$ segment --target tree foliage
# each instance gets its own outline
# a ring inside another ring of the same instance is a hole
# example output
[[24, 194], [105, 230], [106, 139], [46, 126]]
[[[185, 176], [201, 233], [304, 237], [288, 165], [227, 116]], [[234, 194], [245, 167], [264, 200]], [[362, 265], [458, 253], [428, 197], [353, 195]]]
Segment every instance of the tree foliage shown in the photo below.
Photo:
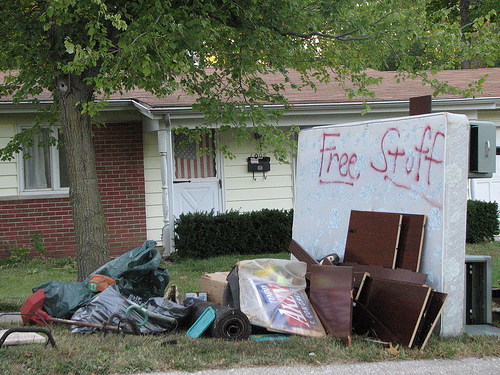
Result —
[[[98, 206], [82, 213], [79, 209], [82, 201], [89, 205], [99, 195], [96, 186], [84, 186], [95, 177], [90, 123], [112, 93], [143, 89], [161, 97], [172, 95], [192, 95], [195, 99], [194, 109], [204, 112], [206, 128], [217, 124], [221, 130], [231, 127], [238, 129], [241, 136], [248, 136], [247, 125], [252, 124], [261, 136], [261, 147], [273, 149], [279, 158], [285, 158], [294, 138], [276, 126], [280, 115], [288, 108], [287, 93], [323, 82], [341, 85], [349, 97], [371, 95], [369, 87], [379, 81], [368, 74], [366, 68], [380, 68], [392, 57], [402, 80], [417, 75], [435, 87], [435, 94], [452, 89], [444, 83], [435, 81], [429, 71], [451, 67], [464, 56], [483, 55], [486, 65], [498, 60], [498, 33], [491, 12], [476, 19], [471, 26], [471, 34], [482, 42], [472, 48], [462, 45], [460, 25], [448, 17], [450, 10], [442, 8], [430, 13], [425, 0], [406, 1], [290, 0], [18, 0], [2, 2], [0, 6], [0, 70], [10, 72], [0, 87], [0, 96], [10, 95], [17, 102], [35, 97], [44, 90], [52, 92], [54, 110], [49, 112], [52, 120], [61, 123], [69, 151], [70, 189], [77, 237], [83, 238], [77, 245], [82, 259], [100, 252], [106, 254], [105, 237], [101, 238], [85, 250], [81, 249], [104, 224], [100, 219], [89, 232], [85, 225], [76, 228], [77, 223], [86, 223], [90, 216], [104, 216]], [[18, 136], [10, 146], [1, 151], [2, 158], [9, 158], [29, 137]], [[98, 258], [78, 272], [81, 279], [104, 258]], [[288, 74], [292, 69], [301, 73], [301, 81], [293, 82]], [[280, 109], [273, 112], [264, 108], [264, 104], [277, 104]], [[427, 53], [410, 53], [415, 46], [424, 49]], [[268, 84], [267, 76], [277, 77], [274, 84]], [[88, 155], [88, 160], [79, 160], [80, 153]]]
[[496, 66], [500, 66], [500, 57], [497, 46], [499, 41], [498, 35], [500, 31], [499, 26], [498, 12], [500, 11], [500, 1], [496, 0], [430, 0], [427, 6], [427, 14], [431, 20], [435, 20], [439, 19], [450, 24], [455, 24], [460, 25], [460, 29], [462, 36], [461, 50], [463, 51], [462, 60], [453, 60], [452, 63], [456, 69], [463, 68]]
[[[267, 1], [239, 1], [87, 0], [60, 0], [54, 1], [20, 0], [1, 4], [0, 69], [17, 71], [4, 83], [2, 94], [12, 94], [18, 100], [38, 94], [44, 89], [55, 91], [55, 77], [71, 73], [85, 78], [93, 90], [92, 102], [82, 104], [83, 110], [95, 115], [112, 93], [141, 88], [160, 96], [175, 94], [194, 95], [197, 99], [195, 107], [206, 114], [207, 122], [246, 126], [248, 120], [257, 125], [276, 123], [276, 113], [245, 110], [241, 104], [261, 110], [263, 103], [286, 104], [285, 92], [306, 85], [314, 86], [315, 80], [331, 80], [342, 85], [347, 81], [355, 82], [354, 87], [346, 88], [348, 95], [370, 95], [365, 86], [375, 83], [365, 72], [366, 68], [380, 68], [390, 57], [398, 62], [391, 67], [410, 72], [456, 67], [456, 62], [463, 54], [489, 56], [487, 64], [492, 64], [498, 56], [498, 47], [471, 51], [466, 51], [461, 41], [460, 25], [452, 15], [457, 7], [445, 6], [448, 1], [376, 1], [372, 2], [295, 0]], [[484, 35], [495, 36], [494, 7], [476, 14], [479, 18], [468, 28], [479, 37]], [[281, 83], [268, 86], [263, 78], [264, 74], [276, 74], [284, 76]], [[299, 70], [303, 75], [302, 82], [290, 82], [287, 73], [290, 69]], [[483, 0], [481, 9], [487, 9], [492, 0]], [[498, 36], [489, 43], [498, 42]]]

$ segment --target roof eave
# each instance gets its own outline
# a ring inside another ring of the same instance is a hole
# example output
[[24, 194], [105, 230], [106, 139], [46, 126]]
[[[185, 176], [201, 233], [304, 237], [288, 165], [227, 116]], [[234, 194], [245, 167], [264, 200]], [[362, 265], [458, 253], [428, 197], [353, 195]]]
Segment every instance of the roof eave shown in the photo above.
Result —
[[[151, 119], [160, 119], [169, 114], [172, 118], [203, 118], [202, 113], [193, 110], [191, 106], [175, 106], [153, 107], [143, 102], [132, 99], [120, 99], [116, 100], [108, 100], [108, 105], [101, 111], [109, 112], [135, 109], [145, 116]], [[494, 110], [500, 108], [500, 97], [483, 97], [479, 98], [432, 99], [432, 112], [449, 111], [447, 112], [473, 110]], [[365, 108], [365, 103], [360, 102], [314, 103], [293, 103], [291, 109], [284, 114], [290, 117], [297, 113], [306, 114], [309, 112], [328, 114], [358, 114]], [[24, 102], [17, 104], [10, 102], [0, 102], [0, 113], [4, 114], [23, 113], [35, 113], [44, 107], [54, 102], [51, 101], [42, 101], [38, 103]], [[408, 100], [394, 101], [367, 101], [366, 103], [369, 107], [371, 112], [377, 113], [389, 110], [399, 112], [408, 112], [409, 104]], [[282, 105], [266, 105], [265, 108], [273, 109], [283, 109]]]

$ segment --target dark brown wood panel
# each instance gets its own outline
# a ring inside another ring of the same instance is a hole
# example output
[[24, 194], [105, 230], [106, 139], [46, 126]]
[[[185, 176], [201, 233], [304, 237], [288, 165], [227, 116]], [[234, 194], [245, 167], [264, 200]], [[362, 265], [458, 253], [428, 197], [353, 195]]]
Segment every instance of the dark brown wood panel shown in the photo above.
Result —
[[448, 294], [435, 291], [432, 291], [429, 301], [426, 313], [420, 328], [419, 331], [418, 337], [415, 344], [417, 346], [421, 349], [424, 349], [436, 326], [448, 297]]
[[423, 273], [414, 272], [409, 270], [403, 269], [394, 269], [373, 265], [364, 265], [353, 263], [342, 263], [342, 266], [346, 266], [353, 267], [356, 272], [363, 273], [367, 273], [371, 276], [375, 278], [379, 278], [410, 283], [422, 285], [426, 283], [428, 275]]
[[307, 264], [307, 272], [306, 277], [309, 278], [310, 276], [310, 269], [311, 265], [319, 265], [320, 263], [315, 259], [299, 244], [294, 240], [292, 239], [288, 249], [297, 260], [304, 262]]
[[420, 264], [424, 235], [424, 231], [426, 220], [426, 215], [408, 214], [403, 214], [401, 230], [398, 248], [396, 264], [396, 268], [401, 268], [411, 270], [411, 271], [418, 272], [420, 268]]
[[358, 295], [358, 301], [398, 338], [402, 344], [411, 348], [414, 344], [432, 290], [427, 286], [382, 279], [367, 277]]
[[363, 304], [358, 301], [356, 301], [353, 311], [353, 332], [358, 335], [364, 335], [368, 334], [375, 335], [379, 339], [388, 343], [401, 344], [401, 340], [397, 336], [366, 308]]
[[349, 267], [344, 267], [317, 265], [310, 265], [311, 271], [309, 299], [326, 331], [330, 334], [341, 339], [344, 344], [351, 345], [352, 325], [352, 315], [353, 303], [352, 299], [353, 281], [353, 269]]
[[381, 212], [361, 211], [352, 210], [351, 212], [344, 256], [344, 262], [352, 262], [362, 264], [372, 264], [390, 268], [394, 268], [396, 264], [397, 250], [401, 228], [402, 214]]

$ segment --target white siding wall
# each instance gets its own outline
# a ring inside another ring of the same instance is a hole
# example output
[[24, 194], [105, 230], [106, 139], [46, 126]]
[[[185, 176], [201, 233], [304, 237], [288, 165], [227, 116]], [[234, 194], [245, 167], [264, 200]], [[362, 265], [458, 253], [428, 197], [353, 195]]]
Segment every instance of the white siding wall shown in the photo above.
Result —
[[[17, 160], [16, 157], [10, 161], [0, 161], [0, 199], [4, 198], [5, 199], [16, 197], [18, 196]], [[5, 147], [11, 138], [16, 134], [16, 126], [1, 119], [0, 119], [0, 148]]]
[[161, 237], [163, 225], [162, 190], [160, 166], [160, 156], [158, 150], [157, 132], [148, 132], [143, 135], [144, 149], [145, 186], [147, 239], [156, 241], [160, 246], [163, 242]]
[[230, 150], [236, 158], [232, 159], [224, 158], [224, 165], [225, 189], [225, 204], [226, 210], [252, 211], [259, 210], [266, 208], [271, 209], [289, 209], [293, 208], [293, 183], [292, 163], [286, 164], [281, 164], [273, 157], [271, 153], [266, 154], [271, 158], [271, 164], [270, 171], [265, 173], [267, 178], [265, 180], [262, 173], [255, 172], [255, 180], [253, 179], [252, 172], [247, 172], [247, 158], [256, 153], [253, 143], [249, 143], [238, 147], [235, 143], [230, 145]]

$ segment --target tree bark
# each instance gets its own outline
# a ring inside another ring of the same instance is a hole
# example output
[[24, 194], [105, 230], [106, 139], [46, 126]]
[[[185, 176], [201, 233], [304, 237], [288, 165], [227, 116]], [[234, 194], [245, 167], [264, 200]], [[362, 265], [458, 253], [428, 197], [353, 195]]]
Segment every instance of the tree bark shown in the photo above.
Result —
[[109, 260], [109, 245], [107, 239], [106, 220], [99, 192], [94, 149], [92, 137], [92, 125], [90, 116], [86, 113], [82, 113], [81, 103], [90, 102], [93, 98], [93, 87], [85, 83], [84, 75], [80, 76], [72, 74], [56, 78], [56, 91], [59, 102], [60, 117], [67, 157], [70, 186], [69, 190], [73, 216], [77, 253], [76, 253], [78, 272], [77, 280], [82, 281], [91, 273]]
[[[470, 22], [469, 12], [470, 6], [470, 0], [460, 0], [459, 5], [461, 22], [460, 22], [462, 29], [462, 34], [461, 38], [463, 43], [467, 45], [470, 45], [471, 40], [465, 36], [466, 31]], [[461, 62], [461, 69], [471, 69], [471, 59], [467, 59]]]

